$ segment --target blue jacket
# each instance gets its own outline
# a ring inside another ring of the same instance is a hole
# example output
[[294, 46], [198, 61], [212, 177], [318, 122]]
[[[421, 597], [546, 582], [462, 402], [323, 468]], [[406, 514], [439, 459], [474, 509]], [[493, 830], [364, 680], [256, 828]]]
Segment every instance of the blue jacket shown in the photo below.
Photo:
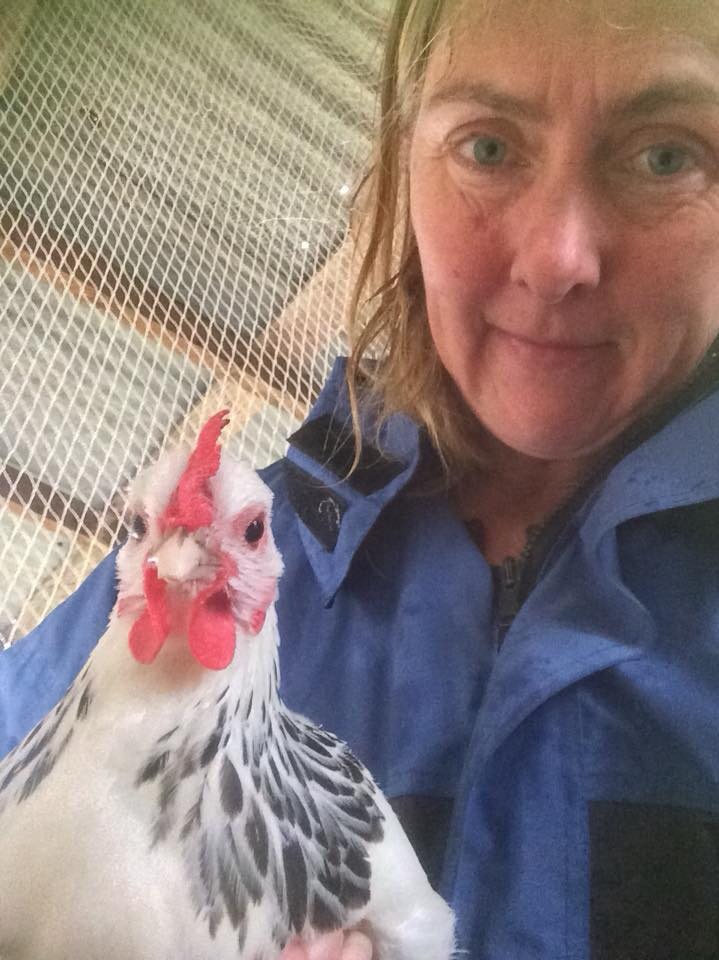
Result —
[[[415, 425], [397, 416], [363, 450], [360, 468], [348, 481], [340, 480], [351, 457], [339, 363], [308, 421], [294, 438], [287, 458], [264, 473], [275, 494], [273, 529], [286, 564], [279, 602], [283, 696], [290, 706], [318, 720], [351, 743], [392, 799], [436, 881], [458, 913], [460, 946], [475, 960], [715, 960], [719, 957], [719, 442], [719, 393], [709, 393], [688, 406], [622, 458], [572, 512], [544, 558], [532, 589], [504, 632], [498, 629], [493, 574], [443, 492], [422, 492], [414, 482], [423, 461], [423, 443]], [[0, 656], [0, 751], [9, 749], [61, 695], [103, 630], [114, 599], [112, 555], [38, 629]]]

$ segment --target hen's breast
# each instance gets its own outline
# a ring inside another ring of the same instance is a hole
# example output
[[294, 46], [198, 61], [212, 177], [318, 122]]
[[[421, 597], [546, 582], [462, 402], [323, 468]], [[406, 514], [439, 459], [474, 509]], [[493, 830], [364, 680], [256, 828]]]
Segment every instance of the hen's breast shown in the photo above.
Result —
[[182, 723], [160, 722], [154, 712], [127, 700], [124, 713], [118, 702], [104, 702], [102, 685], [89, 664], [61, 702], [0, 765], [0, 876], [4, 877], [0, 909], [0, 959], [5, 960], [90, 960], [101, 956], [110, 960], [188, 960], [206, 956], [237, 958], [237, 938], [229, 931], [211, 936], [206, 923], [198, 922], [180, 829], [190, 806], [197, 801], [205, 753], [209, 764], [211, 731], [218, 721], [214, 702], [189, 705]]

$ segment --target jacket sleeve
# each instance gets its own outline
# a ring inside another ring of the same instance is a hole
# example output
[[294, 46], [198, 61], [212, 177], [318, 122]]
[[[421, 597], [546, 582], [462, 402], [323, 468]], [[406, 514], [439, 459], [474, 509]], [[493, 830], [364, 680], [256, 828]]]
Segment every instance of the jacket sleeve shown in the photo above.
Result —
[[46, 619], [31, 632], [0, 653], [0, 758], [21, 741], [29, 730], [57, 703], [80, 670], [105, 629], [116, 597], [115, 570], [115, 551], [94, 570], [74, 593], [48, 615]]

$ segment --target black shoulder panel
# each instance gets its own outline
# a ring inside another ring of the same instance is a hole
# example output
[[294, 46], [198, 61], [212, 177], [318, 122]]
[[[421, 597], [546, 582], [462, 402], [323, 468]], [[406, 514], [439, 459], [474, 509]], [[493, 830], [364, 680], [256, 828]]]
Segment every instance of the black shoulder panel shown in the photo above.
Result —
[[365, 440], [362, 444], [359, 462], [356, 469], [349, 475], [355, 451], [353, 432], [349, 420], [341, 421], [327, 413], [307, 422], [289, 438], [289, 442], [297, 449], [331, 471], [339, 479], [344, 480], [361, 495], [369, 495], [384, 487], [402, 471], [403, 465], [399, 460], [391, 458]]
[[299, 518], [328, 552], [335, 549], [343, 516], [347, 508], [347, 501], [329, 487], [286, 459], [284, 463], [289, 501]]

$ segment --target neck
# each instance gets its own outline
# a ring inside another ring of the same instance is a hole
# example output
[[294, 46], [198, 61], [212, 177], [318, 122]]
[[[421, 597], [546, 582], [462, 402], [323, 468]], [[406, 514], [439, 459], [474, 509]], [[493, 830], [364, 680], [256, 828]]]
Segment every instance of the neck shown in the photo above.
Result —
[[130, 622], [113, 614], [109, 626], [91, 659], [86, 681], [94, 686], [95, 701], [111, 723], [129, 729], [150, 724], [157, 733], [182, 723], [190, 713], [197, 716], [205, 710], [213, 710], [220, 698], [232, 709], [251, 719], [264, 708], [273, 710], [278, 700], [277, 686], [279, 681], [277, 659], [278, 636], [276, 615], [273, 604], [268, 610], [262, 630], [255, 637], [248, 637], [238, 631], [234, 660], [226, 669], [217, 671], [204, 668], [191, 656], [185, 635], [171, 634], [152, 663], [140, 664], [131, 656], [128, 640]]
[[507, 556], [517, 555], [525, 546], [528, 528], [542, 523], [563, 504], [581, 484], [591, 471], [596, 458], [590, 457], [561, 461], [542, 460], [524, 455], [499, 444], [492, 452], [492, 466], [465, 477], [458, 487], [455, 494], [460, 516], [470, 525], [488, 562], [499, 563]]
[[266, 714], [277, 709], [279, 702], [279, 665], [278, 658], [279, 636], [275, 607], [273, 603], [268, 609], [263, 627], [259, 634], [251, 639], [243, 638], [238, 642], [246, 646], [244, 656], [235, 655], [235, 661], [241, 660], [236, 668], [232, 665], [226, 672], [230, 674], [228, 688], [228, 701], [236, 706], [238, 715], [245, 719], [254, 730], [258, 723], [264, 724]]

